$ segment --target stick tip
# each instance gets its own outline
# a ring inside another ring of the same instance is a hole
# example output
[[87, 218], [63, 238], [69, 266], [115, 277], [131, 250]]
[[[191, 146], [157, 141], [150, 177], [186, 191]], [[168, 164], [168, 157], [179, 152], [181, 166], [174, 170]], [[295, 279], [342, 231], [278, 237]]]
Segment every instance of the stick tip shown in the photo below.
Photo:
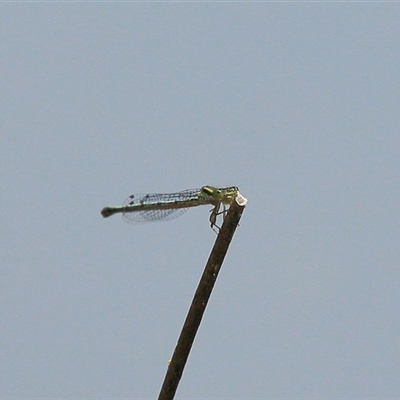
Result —
[[246, 206], [248, 200], [239, 192], [238, 192], [236, 197], [235, 200], [238, 205], [242, 206]]

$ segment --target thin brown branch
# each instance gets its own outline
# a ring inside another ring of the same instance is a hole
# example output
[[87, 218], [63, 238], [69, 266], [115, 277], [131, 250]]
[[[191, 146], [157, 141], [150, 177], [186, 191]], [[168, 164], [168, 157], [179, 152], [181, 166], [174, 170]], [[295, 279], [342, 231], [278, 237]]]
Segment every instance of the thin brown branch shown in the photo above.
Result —
[[180, 335], [172, 358], [169, 365], [158, 399], [161, 400], [172, 400], [174, 397], [198, 329], [222, 264], [244, 209], [244, 205], [240, 205], [234, 200], [227, 213], [208, 260], [193, 299]]

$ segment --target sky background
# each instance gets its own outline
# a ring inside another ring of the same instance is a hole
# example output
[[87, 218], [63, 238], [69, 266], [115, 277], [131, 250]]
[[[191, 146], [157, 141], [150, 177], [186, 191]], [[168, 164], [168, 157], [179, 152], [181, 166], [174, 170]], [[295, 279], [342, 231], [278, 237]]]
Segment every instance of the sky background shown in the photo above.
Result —
[[99, 212], [105, 205], [120, 205], [130, 193], [173, 192], [204, 185], [239, 186], [248, 203], [211, 297], [175, 399], [387, 399], [400, 397], [399, 238], [400, 134], [400, 6], [394, 2], [266, 3], [193, 2], [23, 3], [0, 3], [1, 44], [0, 231], [1, 272], [0, 287], [0, 398], [156, 399], [169, 361], [215, 237], [208, 223], [209, 206], [199, 207], [170, 222], [134, 226], [124, 223], [118, 215], [104, 220]]

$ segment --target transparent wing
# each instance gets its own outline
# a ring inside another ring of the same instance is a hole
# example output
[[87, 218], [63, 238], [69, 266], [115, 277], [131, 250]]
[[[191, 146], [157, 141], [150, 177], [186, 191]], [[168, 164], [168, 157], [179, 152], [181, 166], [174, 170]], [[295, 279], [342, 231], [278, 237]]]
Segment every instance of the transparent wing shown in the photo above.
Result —
[[[124, 202], [123, 206], [127, 206], [132, 207], [132, 211], [126, 212], [123, 213], [123, 220], [130, 224], [164, 221], [169, 221], [182, 215], [188, 208], [184, 207], [184, 202], [199, 198], [200, 189], [190, 189], [181, 192], [165, 194], [140, 194], [130, 195]], [[140, 210], [141, 206], [149, 207], [148, 209]], [[138, 210], [133, 210], [136, 206]], [[169, 205], [172, 208], [168, 208]]]
[[139, 223], [155, 222], [162, 221], [168, 221], [174, 219], [178, 217], [188, 210], [186, 209], [171, 209], [153, 210], [133, 212], [129, 212], [123, 213], [123, 220], [128, 223], [134, 224]]

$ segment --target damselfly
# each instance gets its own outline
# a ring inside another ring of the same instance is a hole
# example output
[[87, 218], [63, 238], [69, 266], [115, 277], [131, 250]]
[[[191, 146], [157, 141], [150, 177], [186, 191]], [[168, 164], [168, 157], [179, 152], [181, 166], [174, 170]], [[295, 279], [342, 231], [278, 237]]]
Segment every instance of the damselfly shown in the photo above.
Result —
[[210, 224], [213, 230], [220, 229], [217, 225], [217, 218], [221, 213], [224, 217], [227, 211], [227, 206], [229, 206], [239, 193], [239, 189], [235, 186], [222, 188], [218, 188], [211, 186], [203, 186], [202, 188], [185, 190], [180, 192], [165, 194], [142, 194], [130, 195], [122, 205], [117, 207], [105, 207], [101, 212], [102, 216], [106, 218], [117, 213], [122, 213], [125, 221], [129, 223], [143, 223], [157, 221], [168, 221], [178, 217], [184, 213], [189, 208], [209, 204], [214, 206], [210, 213]]

